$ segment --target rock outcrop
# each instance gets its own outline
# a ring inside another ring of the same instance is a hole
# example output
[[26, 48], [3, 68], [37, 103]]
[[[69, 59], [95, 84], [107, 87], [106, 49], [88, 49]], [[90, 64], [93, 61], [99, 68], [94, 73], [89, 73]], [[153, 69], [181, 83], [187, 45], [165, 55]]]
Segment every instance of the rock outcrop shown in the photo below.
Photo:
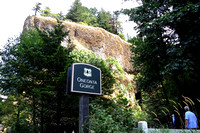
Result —
[[[88, 26], [81, 24], [76, 23], [67, 21], [64, 21], [63, 24], [65, 27], [66, 31], [70, 30], [70, 37], [73, 44], [75, 44], [76, 48], [79, 49], [91, 50], [92, 51], [101, 58], [105, 59], [106, 58], [113, 58], [117, 60], [126, 72], [132, 72], [133, 70], [132, 65], [130, 61], [131, 52], [130, 49], [130, 44], [125, 41], [123, 41], [120, 37], [109, 32], [101, 28]], [[29, 29], [30, 28], [34, 28], [36, 24], [40, 29], [45, 30], [49, 30], [53, 29], [53, 25], [57, 24], [56, 20], [52, 18], [39, 16], [29, 16], [25, 21], [23, 30], [25, 31]], [[62, 45], [67, 47], [68, 44], [65, 42], [63, 42]]]

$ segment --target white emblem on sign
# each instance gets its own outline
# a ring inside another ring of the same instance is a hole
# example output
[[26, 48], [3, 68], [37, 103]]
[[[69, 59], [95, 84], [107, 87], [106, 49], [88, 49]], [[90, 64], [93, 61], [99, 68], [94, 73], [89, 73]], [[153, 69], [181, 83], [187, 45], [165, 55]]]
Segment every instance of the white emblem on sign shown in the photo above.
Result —
[[92, 77], [92, 70], [87, 68], [84, 68], [84, 75], [87, 77]]

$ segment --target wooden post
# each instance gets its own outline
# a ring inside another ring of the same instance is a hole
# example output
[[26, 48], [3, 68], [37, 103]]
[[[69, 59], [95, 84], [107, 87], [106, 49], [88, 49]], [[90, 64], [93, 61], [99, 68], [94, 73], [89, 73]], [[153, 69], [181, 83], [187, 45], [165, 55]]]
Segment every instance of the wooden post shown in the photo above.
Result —
[[89, 120], [89, 95], [82, 95], [80, 96], [79, 107], [79, 133], [89, 133], [89, 125], [85, 125], [83, 124], [88, 124]]

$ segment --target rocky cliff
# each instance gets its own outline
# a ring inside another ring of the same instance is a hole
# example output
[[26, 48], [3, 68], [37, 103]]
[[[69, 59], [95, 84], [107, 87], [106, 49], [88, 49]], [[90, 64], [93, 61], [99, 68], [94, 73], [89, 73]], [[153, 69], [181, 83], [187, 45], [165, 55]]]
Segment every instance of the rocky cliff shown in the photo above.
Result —
[[[101, 28], [88, 26], [81, 24], [76, 23], [67, 21], [64, 21], [63, 24], [65, 28], [66, 31], [70, 30], [70, 37], [73, 44], [75, 44], [76, 48], [79, 49], [91, 50], [92, 51], [101, 58], [105, 59], [106, 58], [113, 58], [117, 60], [126, 72], [130, 72], [133, 70], [132, 65], [130, 61], [131, 52], [130, 49], [130, 44], [124, 41], [118, 36], [111, 33]], [[50, 30], [52, 29], [54, 24], [58, 24], [56, 20], [52, 18], [39, 16], [29, 16], [25, 21], [23, 30], [25, 31], [29, 29], [30, 28], [34, 28], [36, 24], [40, 29], [45, 30]], [[63, 47], [69, 45], [65, 42], [62, 43]]]
[[[67, 21], [64, 21], [63, 24], [66, 27], [63, 29], [67, 31], [70, 30], [70, 37], [71, 41], [76, 47], [76, 49], [90, 50], [92, 51], [101, 58], [105, 59], [108, 58], [112, 58], [116, 59], [123, 68], [125, 70], [124, 74], [123, 81], [119, 81], [124, 85], [128, 87], [130, 82], [132, 85], [132, 89], [127, 89], [129, 90], [123, 94], [131, 101], [129, 104], [134, 106], [136, 102], [135, 99], [136, 85], [133, 81], [134, 76], [131, 74], [133, 70], [133, 69], [132, 65], [130, 61], [131, 53], [130, 48], [130, 44], [125, 41], [123, 41], [120, 37], [109, 32], [101, 28], [88, 26], [81, 24], [76, 23]], [[56, 20], [52, 18], [39, 16], [29, 16], [25, 21], [24, 25], [23, 30], [26, 31], [31, 28], [35, 28], [36, 24], [40, 29], [45, 30], [49, 30], [53, 29], [53, 25], [57, 24]], [[117, 96], [118, 94], [121, 90], [114, 87], [115, 91], [112, 96]], [[62, 41], [62, 45], [66, 47], [68, 46], [68, 42]]]

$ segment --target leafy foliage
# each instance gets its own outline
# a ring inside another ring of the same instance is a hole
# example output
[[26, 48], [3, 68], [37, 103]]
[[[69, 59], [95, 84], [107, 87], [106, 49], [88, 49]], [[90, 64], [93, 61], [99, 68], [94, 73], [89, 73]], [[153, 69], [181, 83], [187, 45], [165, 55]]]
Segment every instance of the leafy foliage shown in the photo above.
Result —
[[[1, 88], [5, 93], [16, 94], [24, 94], [24, 99], [25, 97], [32, 102], [32, 106], [33, 114], [32, 120], [33, 126], [37, 126], [37, 123], [40, 123], [40, 129], [42, 133], [45, 130], [44, 127], [47, 127], [53, 123], [59, 125], [60, 123], [62, 108], [61, 110], [61, 105], [63, 101], [63, 95], [64, 97], [66, 79], [65, 76], [67, 73], [67, 69], [68, 65], [70, 65], [72, 61], [69, 56], [69, 52], [73, 49], [71, 48], [65, 49], [60, 45], [64, 38], [70, 32], [63, 32], [63, 25], [59, 24], [54, 26], [54, 30], [50, 31], [42, 31], [36, 28], [38, 30], [30, 30], [21, 34], [20, 41], [16, 43], [10, 42], [7, 46], [5, 50], [1, 51], [2, 58], [1, 67]], [[55, 121], [50, 120], [53, 118]], [[48, 121], [43, 121], [46, 119]]]
[[[89, 51], [84, 51], [74, 50], [69, 53], [70, 49], [66, 49], [59, 45], [55, 45], [61, 43], [62, 37], [59, 37], [65, 35], [62, 30], [62, 25], [58, 24], [52, 31], [30, 30], [24, 33], [20, 37], [20, 41], [9, 43], [13, 45], [8, 45], [6, 50], [2, 50], [1, 76], [2, 76], [1, 88], [4, 92], [4, 94], [12, 94], [21, 95], [20, 99], [21, 107], [17, 106], [15, 112], [6, 112], [4, 116], [8, 114], [12, 114], [11, 119], [4, 118], [5, 125], [12, 127], [15, 130], [21, 129], [20, 130], [38, 131], [40, 129], [41, 132], [53, 132], [58, 130], [56, 125], [59, 119], [63, 128], [68, 131], [78, 130], [77, 124], [78, 118], [78, 96], [70, 95], [64, 96], [64, 91], [63, 89], [66, 83], [66, 70], [72, 63], [79, 62], [92, 64], [100, 68], [102, 72], [102, 79], [103, 97], [91, 98], [93, 105], [102, 103], [101, 106], [105, 109], [111, 105], [113, 109], [116, 107], [120, 110], [111, 115], [116, 121], [115, 123], [120, 120], [121, 114], [122, 116], [127, 109], [121, 110], [120, 107], [123, 106], [128, 108], [126, 99], [120, 99], [122, 100], [120, 104], [116, 104], [111, 99], [104, 97], [105, 96], [110, 96], [113, 92], [112, 85], [116, 82], [113, 74], [117, 71], [112, 69], [114, 65], [122, 74], [123, 70], [119, 64], [113, 59], [102, 60], [93, 53]], [[10, 81], [16, 83], [13, 77], [14, 73], [17, 77], [20, 84], [9, 84]], [[124, 129], [127, 129], [126, 117], [122, 117], [124, 118], [123, 126], [124, 124]], [[33, 128], [26, 129], [27, 126], [32, 126]], [[29, 115], [24, 115], [24, 112], [26, 112]], [[19, 115], [15, 115], [17, 110]], [[11, 72], [11, 74], [6, 73], [4, 72]], [[14, 108], [16, 106], [9, 106]], [[62, 115], [58, 116], [60, 112]], [[16, 87], [14, 90], [11, 88]], [[16, 71], [10, 71], [12, 70], [18, 70]], [[69, 112], [68, 110], [74, 110]], [[7, 65], [10, 67], [5, 67]], [[15, 63], [13, 60], [14, 57]]]
[[73, 61], [76, 63], [86, 63], [91, 64], [101, 69], [102, 76], [101, 74], [102, 80], [102, 91], [103, 95], [109, 95], [113, 93], [112, 87], [115, 82], [115, 80], [112, 74], [112, 70], [113, 71], [107, 64], [106, 61], [103, 60], [96, 56], [93, 52], [80, 50], [81, 51], [77, 50], [75, 50], [71, 52], [71, 56], [73, 57]]
[[57, 13], [52, 13], [49, 7], [45, 7], [45, 9], [43, 10], [41, 10], [41, 16], [47, 17], [51, 17], [59, 20], [64, 20], [65, 18], [63, 14], [61, 13], [63, 12]]
[[9, 95], [7, 99], [0, 103], [0, 108], [2, 112], [1, 116], [1, 120], [3, 125], [8, 128], [12, 128], [15, 131], [24, 132], [33, 131], [33, 128], [31, 127], [31, 123], [27, 118], [31, 116], [29, 105], [28, 101], [24, 100], [23, 101], [22, 95], [14, 95], [16, 96]]
[[[122, 90], [122, 88], [119, 84], [117, 80], [122, 80], [124, 71], [117, 61], [114, 59], [109, 58], [105, 60], [100, 59], [93, 53], [89, 51], [77, 50], [75, 50], [71, 52], [74, 62], [82, 62], [92, 64], [100, 68], [101, 68], [102, 74], [102, 82], [103, 96], [99, 97], [91, 97], [90, 100], [91, 101], [90, 106], [90, 123], [89, 121], [90, 129], [91, 131], [100, 132], [124, 132], [131, 131], [133, 126], [134, 127], [136, 122], [134, 116], [138, 119], [136, 120], [141, 120], [142, 118], [135, 112], [139, 112], [138, 110], [134, 110], [132, 106], [129, 105], [130, 101], [126, 98], [125, 98], [123, 92], [119, 93], [116, 97], [110, 96], [112, 95], [114, 90], [110, 88], [115, 88], [115, 92], [117, 92], [117, 89]], [[119, 87], [115, 87], [118, 86], [119, 85]]]
[[95, 131], [96, 132], [102, 133], [121, 132], [127, 132], [132, 131], [132, 129], [135, 123], [133, 116], [133, 110], [128, 106], [128, 102], [126, 98], [125, 98], [121, 95], [120, 94], [117, 98], [112, 100], [113, 102], [110, 106], [106, 108], [99, 104], [94, 103], [90, 104], [91, 110], [90, 119], [90, 123], [89, 123], [91, 130]]
[[[160, 97], [163, 97], [164, 102], [159, 102], [159, 105], [168, 106], [172, 106], [169, 100], [182, 101], [181, 95], [185, 95], [190, 97], [197, 98], [199, 97], [196, 92], [200, 85], [197, 81], [198, 81], [200, 76], [199, 65], [199, 57], [197, 54], [200, 49], [199, 40], [200, 39], [199, 32], [198, 24], [200, 20], [199, 14], [200, 12], [199, 8], [200, 4], [199, 1], [188, 0], [174, 1], [157, 1], [149, 0], [151, 1], [142, 0], [142, 5], [134, 9], [128, 10], [123, 11], [130, 16], [130, 20], [132, 20], [137, 23], [138, 37], [130, 40], [132, 43], [131, 50], [133, 54], [132, 59], [137, 77], [138, 90], [142, 90], [150, 93], [155, 95], [158, 102]], [[157, 108], [156, 102], [152, 102], [151, 106], [155, 105], [154, 106], [155, 111], [160, 112], [161, 109]]]

